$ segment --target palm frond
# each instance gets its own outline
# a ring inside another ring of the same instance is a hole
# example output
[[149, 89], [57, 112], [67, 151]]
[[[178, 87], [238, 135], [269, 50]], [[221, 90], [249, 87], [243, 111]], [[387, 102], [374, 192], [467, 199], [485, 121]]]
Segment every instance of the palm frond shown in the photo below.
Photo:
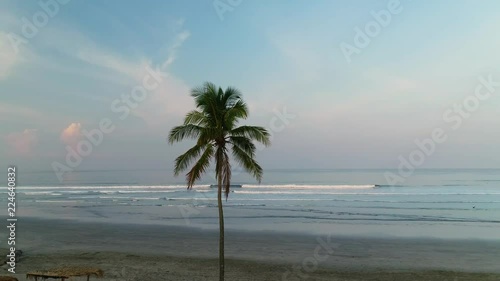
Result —
[[191, 148], [183, 154], [177, 157], [175, 160], [174, 175], [177, 176], [180, 172], [184, 171], [195, 158], [199, 157], [199, 156], [204, 148], [203, 144], [202, 146], [197, 144]]
[[168, 140], [171, 145], [175, 142], [179, 142], [185, 139], [189, 138], [193, 139], [196, 138], [202, 133], [203, 129], [201, 126], [190, 124], [186, 125], [183, 125], [174, 127], [171, 131], [170, 131]]
[[230, 131], [230, 135], [233, 136], [242, 136], [252, 139], [250, 140], [255, 140], [267, 146], [271, 145], [270, 138], [270, 134], [265, 128], [257, 126], [240, 126]]
[[231, 168], [229, 156], [227, 155], [226, 151], [224, 151], [223, 160], [222, 173], [223, 173], [222, 177], [223, 188], [225, 192], [225, 194], [226, 200], [227, 200], [230, 190], [231, 172]]
[[[216, 86], [212, 83], [206, 82], [202, 87], [194, 88], [191, 93], [195, 100], [196, 107], [200, 109], [210, 120], [214, 121], [218, 121], [218, 116], [220, 115], [220, 111], [217, 105], [218, 94], [218, 90]], [[214, 126], [219, 125], [216, 123], [210, 124]]]
[[222, 179], [223, 161], [223, 150], [224, 148], [218, 145], [215, 154], [215, 175], [217, 180]]
[[249, 138], [242, 136], [231, 136], [230, 138], [229, 136], [229, 141], [232, 145], [236, 145], [237, 146], [241, 149], [247, 154], [251, 157], [255, 156], [256, 147]]
[[210, 93], [217, 93], [217, 88], [215, 84], [208, 82], [206, 82], [200, 87], [193, 88], [191, 92], [191, 96], [194, 97], [196, 102], [200, 101], [198, 100], [202, 101], [204, 97], [205, 96]]
[[195, 182], [200, 179], [203, 174], [204, 174], [206, 170], [210, 165], [210, 160], [214, 154], [214, 150], [212, 145], [205, 145], [205, 150], [199, 159], [192, 168], [186, 175], [186, 179], [188, 184], [188, 189], [191, 189]]
[[189, 125], [189, 124], [193, 125], [202, 126], [207, 126], [209, 122], [207, 121], [209, 121], [206, 115], [205, 115], [201, 112], [197, 110], [193, 110], [186, 114], [184, 121], [184, 125]]
[[227, 108], [233, 107], [233, 105], [237, 102], [241, 100], [242, 96], [241, 92], [237, 89], [232, 87], [227, 87], [226, 89], [221, 96], [221, 101], [226, 107]]
[[217, 128], [209, 127], [208, 127], [203, 129], [198, 138], [197, 141], [198, 144], [203, 144], [214, 143], [215, 145], [215, 140], [220, 138], [220, 130], [218, 130]]
[[263, 174], [263, 170], [261, 166], [257, 163], [257, 161], [238, 146], [233, 144], [232, 149], [232, 154], [235, 160], [250, 174], [255, 178], [257, 179], [259, 183], [261, 182]]
[[246, 119], [248, 116], [248, 107], [242, 100], [238, 100], [229, 108], [228, 108], [224, 116], [224, 123], [226, 126], [227, 130], [232, 130], [237, 124], [241, 119]]

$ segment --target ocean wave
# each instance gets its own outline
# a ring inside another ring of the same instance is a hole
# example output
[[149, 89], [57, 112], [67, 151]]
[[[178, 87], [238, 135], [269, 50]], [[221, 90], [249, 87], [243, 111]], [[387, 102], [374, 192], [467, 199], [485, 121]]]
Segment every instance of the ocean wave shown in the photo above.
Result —
[[[80, 190], [97, 190], [101, 189], [105, 190], [112, 189], [160, 189], [158, 190], [165, 189], [187, 189], [187, 185], [129, 185], [111, 186], [105, 185], [107, 186], [21, 186], [16, 189], [21, 190]], [[194, 185], [193, 188], [209, 188], [211, 185]]]
[[275, 188], [296, 189], [373, 189], [377, 187], [376, 185], [309, 185], [293, 184], [271, 185], [245, 185], [245, 184], [241, 187], [246, 188]]
[[54, 192], [50, 191], [38, 191], [34, 192], [20, 192], [20, 194], [31, 196], [38, 195], [50, 195]]
[[35, 202], [42, 203], [83, 203], [84, 201], [67, 200], [35, 200]]
[[[41, 195], [56, 191], [71, 194], [104, 194], [127, 193], [146, 193], [150, 192], [167, 193], [182, 191], [186, 190], [188, 186], [182, 185], [175, 185], [137, 186], [63, 186], [45, 187], [27, 186], [19, 187], [18, 189], [27, 195]], [[374, 189], [380, 186], [375, 185], [317, 185], [295, 184], [260, 185], [244, 184], [241, 188], [258, 189], [256, 188], [283, 189], [321, 190], [355, 190]], [[211, 192], [210, 185], [195, 185], [193, 188], [195, 192]]]
[[284, 195], [295, 195], [299, 194], [306, 195], [368, 195], [371, 193], [359, 193], [331, 192], [320, 192], [313, 190], [306, 190], [308, 191], [301, 189], [297, 190], [277, 191], [260, 191], [240, 190], [236, 190], [232, 191], [233, 193], [238, 194], [263, 194]]

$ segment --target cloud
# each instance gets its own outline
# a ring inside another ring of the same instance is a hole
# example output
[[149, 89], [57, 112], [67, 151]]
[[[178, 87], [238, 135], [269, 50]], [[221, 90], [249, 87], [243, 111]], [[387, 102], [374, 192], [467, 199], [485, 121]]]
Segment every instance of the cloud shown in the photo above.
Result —
[[61, 141], [66, 144], [69, 145], [73, 145], [77, 143], [82, 137], [81, 128], [81, 124], [79, 123], [71, 123], [68, 127], [63, 130], [60, 136]]
[[189, 95], [190, 87], [183, 82], [183, 81], [172, 76], [164, 78], [164, 79], [157, 89], [149, 93], [148, 98], [132, 111], [132, 114], [144, 120], [149, 127], [156, 129], [167, 126], [166, 121], [172, 120], [172, 117], [179, 117], [184, 115], [190, 109], [194, 106], [192, 99]]
[[177, 51], [182, 45], [190, 36], [190, 32], [186, 30], [182, 30], [181, 32], [176, 35], [174, 42], [168, 49], [168, 56], [166, 60], [162, 63], [162, 68], [164, 69], [171, 65], [175, 60], [177, 57]]
[[38, 141], [37, 130], [35, 129], [26, 129], [22, 132], [16, 132], [9, 134], [6, 138], [7, 143], [13, 150], [16, 154], [24, 156], [29, 156], [32, 152]]
[[[143, 58], [135, 60], [128, 60], [120, 57], [106, 50], [90, 47], [96, 45], [86, 39], [81, 39], [82, 41], [86, 41], [79, 50], [76, 55], [78, 59], [90, 64], [108, 69], [129, 76], [138, 80], [142, 80], [144, 76], [143, 73], [145, 66], [153, 67], [149, 58]], [[179, 21], [177, 28], [181, 30], [177, 32], [172, 43], [166, 46], [167, 56], [160, 64], [161, 69], [166, 70], [177, 58], [177, 51], [190, 36], [190, 32], [182, 29], [182, 21]]]
[[[101, 68], [113, 74], [118, 74], [126, 76], [125, 80], [132, 78], [138, 80], [143, 79], [142, 71], [146, 65], [150, 65], [153, 60], [152, 56], [150, 52], [141, 54], [141, 50], [138, 50], [138, 55], [131, 57], [124, 55], [121, 50], [118, 51], [98, 43], [85, 34], [68, 26], [54, 24], [44, 29], [44, 41], [40, 43], [42, 47], [55, 50], [61, 54], [77, 59], [84, 63]], [[184, 28], [184, 20], [181, 19], [174, 22], [171, 27], [172, 34], [164, 41], [169, 42], [158, 48], [159, 52], [165, 56], [158, 64], [162, 69], [166, 68], [176, 60], [177, 56], [177, 51], [190, 36], [190, 32]], [[147, 40], [141, 37], [136, 40]], [[154, 37], [160, 37], [157, 33]], [[68, 41], [64, 38], [72, 38]]]
[[[168, 72], [168, 68], [177, 58], [177, 52], [184, 42], [189, 38], [190, 34], [188, 30], [181, 30], [175, 37], [172, 45], [168, 47], [167, 56], [160, 65], [162, 70], [168, 73], [168, 77], [164, 78], [158, 88], [149, 93], [148, 97], [137, 109], [133, 110], [133, 114], [141, 118], [151, 127], [158, 128], [165, 124], [165, 120], [170, 116], [183, 116], [193, 104], [191, 99], [188, 94], [191, 88], [183, 81], [173, 76]], [[142, 81], [144, 76], [148, 73], [144, 72], [138, 82]], [[147, 64], [150, 68], [154, 69], [153, 65]], [[181, 21], [179, 25], [181, 26]]]
[[[33, 56], [30, 62], [35, 67], [42, 65], [47, 68], [66, 73], [72, 73], [81, 76], [103, 79], [117, 84], [120, 88], [116, 92], [115, 98], [120, 92], [130, 94], [134, 87], [143, 84], [144, 79], [149, 73], [148, 68], [155, 70], [159, 68], [164, 73], [168, 74], [156, 89], [149, 91], [147, 99], [139, 103], [137, 108], [131, 108], [133, 115], [145, 121], [148, 127], [154, 129], [165, 126], [165, 118], [184, 115], [192, 105], [192, 101], [188, 94], [191, 87], [181, 79], [170, 73], [169, 68], [178, 58], [180, 48], [190, 38], [191, 34], [184, 26], [184, 20], [178, 20], [172, 25], [172, 29], [160, 44], [158, 51], [153, 54], [139, 51], [134, 53], [138, 55], [131, 56], [113, 48], [99, 44], [86, 34], [74, 29], [70, 25], [65, 26], [54, 23], [44, 29], [44, 40], [28, 45], [25, 49], [33, 49]], [[81, 139], [81, 123], [72, 123], [60, 133], [60, 140], [67, 145], [73, 145]], [[0, 118], [3, 114], [8, 117], [9, 109], [0, 105]], [[44, 54], [45, 50], [51, 50], [60, 57], [51, 57]], [[4, 59], [1, 64], [0, 69], [4, 66]], [[38, 119], [30, 117], [30, 121]], [[73, 38], [67, 41], [63, 38]], [[77, 62], [75, 65], [67, 62]], [[29, 116], [35, 116], [32, 111]], [[6, 42], [10, 44], [6, 36]]]
[[125, 75], [136, 77], [138, 73], [138, 69], [137, 64], [133, 62], [129, 62], [117, 56], [107, 52], [101, 50], [95, 49], [84, 49], [79, 51], [76, 56], [81, 60], [87, 63], [101, 67], [106, 68]]
[[[53, 38], [51, 47], [59, 49], [63, 53], [76, 58], [84, 63], [101, 68], [105, 71], [107, 77], [112, 77], [117, 74], [127, 83], [127, 88], [122, 89], [126, 93], [130, 93], [135, 86], [143, 84], [144, 78], [149, 75], [147, 68], [155, 70], [159, 68], [163, 73], [167, 73], [168, 77], [163, 77], [158, 87], [148, 92], [147, 99], [140, 102], [136, 108], [132, 108], [132, 114], [144, 120], [148, 127], [157, 128], [165, 125], [165, 118], [172, 116], [183, 116], [192, 105], [192, 101], [188, 94], [191, 87], [186, 84], [183, 80], [176, 77], [169, 72], [169, 68], [177, 59], [179, 50], [192, 34], [184, 28], [184, 20], [176, 20], [172, 27], [172, 35], [159, 50], [160, 55], [155, 57], [146, 55], [133, 57], [126, 57], [114, 51], [101, 47], [83, 34], [76, 31], [76, 35], [71, 35], [73, 40], [59, 44], [54, 44], [58, 40], [69, 37], [72, 31], [65, 27], [49, 30], [49, 38]], [[77, 129], [75, 124], [71, 129]]]

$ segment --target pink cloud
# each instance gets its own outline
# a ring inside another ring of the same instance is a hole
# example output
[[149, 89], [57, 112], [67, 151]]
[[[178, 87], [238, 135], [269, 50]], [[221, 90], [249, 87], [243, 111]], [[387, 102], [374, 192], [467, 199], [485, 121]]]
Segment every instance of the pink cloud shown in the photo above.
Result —
[[66, 144], [69, 145], [73, 145], [77, 143], [81, 138], [82, 137], [81, 128], [81, 124], [79, 123], [71, 123], [68, 127], [63, 130], [60, 136], [61, 141]]
[[29, 156], [32, 152], [38, 141], [37, 130], [35, 129], [26, 129], [22, 132], [15, 132], [7, 135], [6, 140], [7, 144], [12, 148], [15, 153], [20, 155]]

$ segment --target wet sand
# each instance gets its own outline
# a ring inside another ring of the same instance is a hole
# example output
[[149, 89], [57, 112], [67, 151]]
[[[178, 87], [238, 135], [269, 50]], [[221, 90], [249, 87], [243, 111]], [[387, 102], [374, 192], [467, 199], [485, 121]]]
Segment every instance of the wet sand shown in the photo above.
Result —
[[[434, 280], [500, 280], [500, 242], [484, 240], [447, 240], [406, 238], [390, 239], [368, 237], [312, 236], [277, 232], [249, 232], [227, 231], [226, 236], [227, 280]], [[218, 232], [185, 227], [84, 222], [22, 218], [19, 222], [17, 232], [18, 249], [23, 250], [23, 255], [16, 269], [18, 280], [24, 280], [24, 274], [29, 271], [69, 265], [96, 266], [105, 270], [105, 280], [217, 280], [217, 254]]]

